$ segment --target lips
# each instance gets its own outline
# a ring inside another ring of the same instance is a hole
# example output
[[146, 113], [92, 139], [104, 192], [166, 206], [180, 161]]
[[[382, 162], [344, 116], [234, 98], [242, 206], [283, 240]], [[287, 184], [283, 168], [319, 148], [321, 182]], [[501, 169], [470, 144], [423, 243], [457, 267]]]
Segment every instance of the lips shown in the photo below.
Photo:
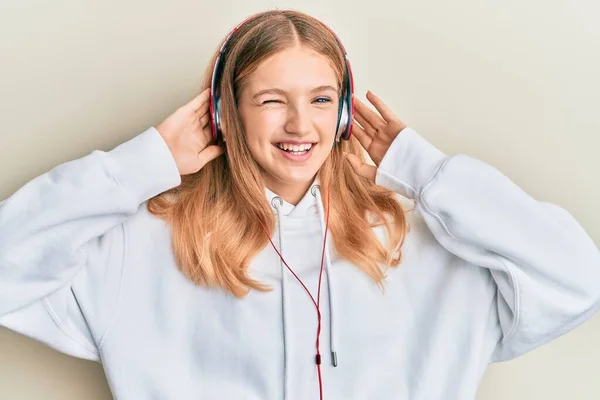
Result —
[[307, 144], [301, 147], [297, 146], [296, 148], [306, 148], [308, 149], [296, 152], [293, 151], [293, 147], [287, 150], [284, 150], [283, 147], [290, 147], [285, 145], [285, 144], [281, 146], [280, 143], [275, 143], [274, 145], [277, 149], [279, 154], [281, 154], [285, 159], [298, 162], [305, 161], [310, 157], [315, 147], [315, 143], [311, 144]]
[[315, 143], [309, 143], [295, 144], [289, 143], [282, 142], [278, 143], [275, 143], [275, 146], [285, 151], [295, 153], [302, 153], [302, 152], [310, 150]]

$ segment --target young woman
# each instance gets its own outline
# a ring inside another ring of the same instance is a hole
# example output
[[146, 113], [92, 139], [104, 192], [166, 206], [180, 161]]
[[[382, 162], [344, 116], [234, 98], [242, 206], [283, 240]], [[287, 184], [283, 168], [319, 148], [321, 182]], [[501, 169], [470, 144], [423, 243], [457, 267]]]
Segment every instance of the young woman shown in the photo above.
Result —
[[[534, 200], [495, 168], [465, 154], [446, 155], [405, 124], [372, 92], [366, 96], [378, 112], [352, 97], [351, 72], [340, 41], [321, 22], [297, 11], [270, 11], [253, 16], [235, 29], [215, 54], [201, 94], [160, 123], [110, 151], [98, 151], [59, 166], [29, 182], [0, 205], [0, 323], [69, 355], [101, 362], [115, 399], [472, 399], [488, 363], [512, 359], [563, 334], [589, 318], [600, 305], [600, 253], [574, 217], [557, 205]], [[375, 165], [364, 163], [363, 147]]]

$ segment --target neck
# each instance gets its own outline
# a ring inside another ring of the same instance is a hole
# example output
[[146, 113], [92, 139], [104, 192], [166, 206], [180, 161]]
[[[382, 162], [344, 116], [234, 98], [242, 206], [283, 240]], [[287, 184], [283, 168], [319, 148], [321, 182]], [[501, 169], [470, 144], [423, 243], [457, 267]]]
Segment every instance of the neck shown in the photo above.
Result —
[[281, 182], [267, 182], [266, 185], [268, 189], [275, 193], [279, 196], [285, 201], [293, 205], [297, 205], [304, 196], [310, 187], [311, 186], [311, 182], [304, 183], [300, 184], [288, 184]]

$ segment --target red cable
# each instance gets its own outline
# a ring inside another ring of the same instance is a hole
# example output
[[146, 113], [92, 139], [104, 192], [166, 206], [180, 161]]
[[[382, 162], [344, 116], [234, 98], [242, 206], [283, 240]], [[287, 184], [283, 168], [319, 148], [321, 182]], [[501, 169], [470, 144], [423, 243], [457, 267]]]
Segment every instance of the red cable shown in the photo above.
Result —
[[320, 339], [321, 329], [320, 297], [323, 268], [325, 253], [329, 217], [330, 195], [330, 185], [328, 188], [328, 196], [326, 218], [326, 223], [324, 239], [318, 285], [317, 302], [314, 298], [303, 282], [289, 266], [275, 246], [270, 237], [262, 221], [258, 218], [260, 224], [267, 235], [269, 241], [285, 265], [306, 291], [316, 308], [317, 312], [318, 322], [316, 344], [316, 362], [318, 374], [319, 388], [319, 396], [320, 400], [323, 400], [323, 387], [321, 369]]

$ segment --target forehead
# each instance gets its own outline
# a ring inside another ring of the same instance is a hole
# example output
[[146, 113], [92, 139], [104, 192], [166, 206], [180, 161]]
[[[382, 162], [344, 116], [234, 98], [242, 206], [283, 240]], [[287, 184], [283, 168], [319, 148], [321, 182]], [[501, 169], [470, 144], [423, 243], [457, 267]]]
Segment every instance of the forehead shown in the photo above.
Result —
[[304, 46], [296, 46], [277, 53], [262, 62], [249, 78], [248, 84], [250, 90], [260, 90], [269, 87], [277, 87], [290, 90], [297, 89], [311, 89], [317, 86], [324, 85], [330, 85], [337, 88], [337, 77], [330, 60], [325, 56], [311, 49]]

